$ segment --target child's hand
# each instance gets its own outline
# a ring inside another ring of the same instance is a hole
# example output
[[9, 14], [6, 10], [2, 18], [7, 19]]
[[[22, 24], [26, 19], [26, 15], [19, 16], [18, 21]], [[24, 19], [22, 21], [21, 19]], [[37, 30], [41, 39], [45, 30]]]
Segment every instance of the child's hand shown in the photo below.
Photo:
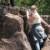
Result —
[[50, 29], [50, 25], [48, 25], [49, 30]]

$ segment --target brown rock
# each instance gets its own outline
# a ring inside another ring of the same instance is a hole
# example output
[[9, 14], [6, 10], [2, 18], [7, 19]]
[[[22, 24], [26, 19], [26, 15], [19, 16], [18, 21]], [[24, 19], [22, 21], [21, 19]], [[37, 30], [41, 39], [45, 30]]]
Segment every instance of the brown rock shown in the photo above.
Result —
[[11, 14], [12, 13], [8, 13], [4, 16], [0, 17], [0, 34], [1, 32], [0, 36], [0, 40], [1, 38], [0, 43], [0, 50], [31, 50], [31, 47], [27, 38], [25, 34], [22, 29], [24, 28], [22, 28], [23, 26], [23, 21], [20, 19], [23, 19], [19, 17], [19, 16]]

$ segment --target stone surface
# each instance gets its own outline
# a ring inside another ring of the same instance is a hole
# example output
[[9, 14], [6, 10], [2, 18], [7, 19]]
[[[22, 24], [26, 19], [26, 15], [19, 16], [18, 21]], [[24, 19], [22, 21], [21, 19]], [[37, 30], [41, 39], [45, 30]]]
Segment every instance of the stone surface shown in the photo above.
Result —
[[[0, 16], [0, 50], [32, 50], [28, 40], [27, 37], [22, 29], [23, 25], [22, 27], [23, 21], [20, 20], [22, 19], [18, 16], [17, 18], [17, 15], [12, 15], [11, 13], [9, 14], [8, 14], [4, 16]], [[10, 14], [11, 14], [11, 15], [10, 16]]]

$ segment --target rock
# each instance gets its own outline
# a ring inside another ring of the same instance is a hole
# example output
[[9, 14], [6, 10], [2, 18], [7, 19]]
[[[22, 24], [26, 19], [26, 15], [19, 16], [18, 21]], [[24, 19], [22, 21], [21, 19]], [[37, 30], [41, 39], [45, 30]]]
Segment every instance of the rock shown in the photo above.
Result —
[[9, 14], [7, 14], [4, 16], [0, 16], [0, 50], [32, 50], [28, 40], [27, 37], [22, 29], [24, 28], [22, 28], [23, 26], [23, 21], [20, 19], [23, 19], [19, 17], [19, 16], [11, 14], [10, 12]]
[[31, 50], [31, 48], [27, 38], [25, 34], [23, 33], [25, 32], [16, 32], [16, 34], [12, 36], [12, 37], [8, 39], [6, 38], [2, 38], [2, 43], [0, 43], [0, 50], [2, 47], [2, 50], [3, 50], [4, 47], [4, 50], [11, 50], [9, 49], [14, 50]]

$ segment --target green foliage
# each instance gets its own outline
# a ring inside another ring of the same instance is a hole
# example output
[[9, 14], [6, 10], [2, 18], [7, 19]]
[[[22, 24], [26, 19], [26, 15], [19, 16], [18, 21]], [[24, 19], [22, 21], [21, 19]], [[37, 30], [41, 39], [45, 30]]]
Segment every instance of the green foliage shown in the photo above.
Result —
[[37, 5], [39, 13], [42, 14], [50, 14], [50, 0], [16, 0], [16, 5], [19, 6], [23, 6], [28, 7], [34, 4]]
[[[30, 6], [35, 4], [36, 5], [37, 5], [39, 13], [42, 14], [50, 14], [50, 0], [13, 0], [16, 2], [14, 2], [16, 6], [23, 7], [23, 6], [26, 7], [30, 7]], [[3, 2], [5, 0], [0, 0], [0, 3], [2, 1]]]
[[33, 2], [33, 0], [16, 0], [16, 5], [21, 6], [31, 6]]

